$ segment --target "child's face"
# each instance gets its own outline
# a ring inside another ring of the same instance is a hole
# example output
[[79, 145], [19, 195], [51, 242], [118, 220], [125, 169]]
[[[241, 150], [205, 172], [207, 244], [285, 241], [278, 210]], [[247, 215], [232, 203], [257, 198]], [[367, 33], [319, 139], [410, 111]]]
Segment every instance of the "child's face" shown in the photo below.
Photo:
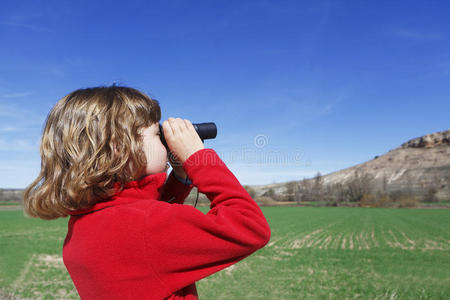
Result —
[[147, 175], [159, 173], [167, 171], [168, 167], [168, 160], [167, 151], [160, 139], [159, 130], [159, 123], [155, 123], [149, 127], [142, 129], [141, 134], [143, 138], [143, 149], [146, 156], [147, 164], [144, 175]]

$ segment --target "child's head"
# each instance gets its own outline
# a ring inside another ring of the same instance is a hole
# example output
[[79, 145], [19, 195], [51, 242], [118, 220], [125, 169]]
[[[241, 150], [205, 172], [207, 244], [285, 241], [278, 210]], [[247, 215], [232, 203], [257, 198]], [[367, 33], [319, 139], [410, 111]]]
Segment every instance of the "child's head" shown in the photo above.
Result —
[[[114, 191], [114, 183], [119, 182], [123, 186], [127, 182], [135, 180], [149, 172], [147, 162], [148, 152], [143, 143], [151, 128], [156, 128], [161, 118], [161, 110], [157, 100], [153, 100], [143, 93], [135, 89], [113, 85], [109, 87], [97, 87], [76, 90], [59, 100], [48, 115], [42, 137], [40, 149], [41, 161], [41, 171], [36, 180], [26, 188], [24, 195], [24, 207], [28, 215], [45, 219], [52, 219], [66, 216], [71, 211], [90, 207], [102, 198], [110, 197]], [[162, 155], [167, 154], [161, 148], [161, 142], [158, 148]], [[145, 140], [147, 149], [148, 143], [157, 139]]]

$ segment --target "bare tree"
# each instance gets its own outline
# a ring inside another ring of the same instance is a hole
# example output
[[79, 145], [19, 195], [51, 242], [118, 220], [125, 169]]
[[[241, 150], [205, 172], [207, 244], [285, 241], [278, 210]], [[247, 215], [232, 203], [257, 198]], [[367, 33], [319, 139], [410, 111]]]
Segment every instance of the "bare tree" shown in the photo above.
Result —
[[297, 182], [293, 181], [286, 183], [285, 188], [286, 186], [286, 200], [289, 201], [296, 201], [296, 198], [298, 186]]
[[277, 195], [276, 195], [274, 190], [271, 187], [270, 189], [266, 191], [263, 195], [264, 196], [271, 198], [273, 200], [277, 201], [278, 199]]
[[386, 175], [384, 172], [382, 180], [382, 194], [385, 195], [388, 193], [388, 180]]
[[254, 198], [256, 197], [256, 191], [251, 186], [247, 185], [243, 185], [243, 187], [253, 199]]
[[315, 176], [313, 180], [313, 187], [312, 192], [314, 200], [318, 201], [323, 199], [323, 178], [320, 172], [318, 172]]
[[424, 202], [438, 202], [439, 200], [437, 197], [437, 192], [438, 194], [440, 188], [444, 188], [446, 184], [441, 184], [441, 179], [436, 175], [434, 175], [433, 178], [426, 183], [425, 192], [423, 199]]
[[334, 183], [332, 187], [332, 194], [331, 196], [332, 198], [336, 203], [337, 204], [346, 200], [347, 195], [347, 191], [345, 185], [341, 183]]
[[362, 199], [365, 194], [370, 194], [372, 190], [372, 186], [373, 176], [367, 173], [361, 173], [357, 170], [355, 170], [353, 177], [346, 185], [346, 189], [347, 199], [351, 202], [358, 202]]
[[299, 197], [297, 198], [297, 202], [308, 201], [309, 201], [313, 200], [312, 191], [312, 185], [311, 180], [305, 179], [303, 179], [303, 180], [299, 182], [298, 189]]

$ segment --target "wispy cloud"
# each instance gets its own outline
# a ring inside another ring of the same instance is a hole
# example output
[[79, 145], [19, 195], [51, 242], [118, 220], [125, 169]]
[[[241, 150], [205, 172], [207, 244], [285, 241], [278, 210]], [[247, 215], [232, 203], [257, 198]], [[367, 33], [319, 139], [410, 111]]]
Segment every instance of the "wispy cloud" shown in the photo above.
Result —
[[293, 180], [300, 180], [304, 178], [310, 178], [317, 174], [317, 170], [300, 169], [296, 170], [281, 170], [261, 169], [257, 169], [240, 165], [231, 164], [227, 166], [230, 167], [229, 168], [240, 182], [241, 184], [260, 185], [275, 183], [285, 182]]
[[47, 28], [36, 24], [36, 19], [41, 17], [42, 19], [43, 15], [37, 14], [31, 14], [29, 15], [11, 15], [4, 18], [0, 21], [0, 24], [10, 26], [22, 28], [36, 32], [42, 32], [51, 31]]
[[[45, 121], [46, 115], [42, 115], [14, 103], [10, 103], [11, 99], [7, 103], [0, 103], [0, 139], [3, 139], [4, 144], [0, 145], [3, 150], [7, 149], [7, 144], [8, 146], [10, 141], [6, 142], [5, 139], [14, 139], [19, 132], [23, 136], [37, 136], [41, 130]], [[22, 148], [22, 144], [13, 146], [13, 150], [17, 147]], [[24, 148], [29, 149], [29, 146]]]
[[0, 161], [0, 188], [24, 188], [28, 185], [38, 176], [40, 168], [40, 160], [26, 160], [28, 161], [21, 160], [16, 160], [6, 162]]
[[[276, 104], [282, 106], [281, 115], [274, 116], [275, 121], [283, 120], [280, 126], [284, 130], [288, 130], [313, 121], [323, 117], [332, 113], [336, 108], [346, 97], [345, 95], [339, 95], [324, 101], [310, 98], [305, 98], [301, 97], [280, 99]], [[280, 122], [273, 122], [276, 124]]]
[[11, 152], [11, 151], [18, 152], [38, 152], [39, 150], [39, 141], [34, 141], [31, 139], [20, 138], [19, 140], [18, 138], [12, 139], [8, 139], [0, 138], [0, 152], [4, 151]]
[[423, 40], [439, 40], [444, 38], [444, 37], [441, 33], [437, 32], [428, 32], [420, 31], [409, 29], [402, 29], [398, 28], [392, 30], [392, 34], [399, 37], [408, 39]]
[[0, 94], [0, 99], [6, 99], [21, 98], [26, 97], [32, 95], [32, 93], [28, 92], [18, 92], [14, 93], [8, 93]]
[[[23, 125], [38, 124], [42, 124], [45, 118], [45, 116], [40, 115], [35, 112], [19, 106], [13, 103], [0, 103], [0, 116], [3, 119], [0, 119], [0, 126], [6, 122], [6, 126], [10, 126], [15, 127], [11, 122]], [[8, 120], [5, 119], [8, 118]]]
[[11, 126], [2, 126], [4, 127], [0, 127], [0, 132], [12, 132], [19, 131], [22, 129], [17, 127]]

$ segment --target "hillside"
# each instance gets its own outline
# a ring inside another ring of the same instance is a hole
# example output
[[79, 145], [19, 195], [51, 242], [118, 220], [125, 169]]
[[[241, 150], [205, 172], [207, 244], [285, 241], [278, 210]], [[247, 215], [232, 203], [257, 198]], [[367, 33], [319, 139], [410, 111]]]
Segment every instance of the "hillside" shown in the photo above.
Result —
[[[324, 187], [331, 187], [336, 184], [346, 184], [354, 178], [355, 173], [369, 175], [372, 179], [371, 183], [373, 186], [374, 191], [384, 190], [390, 192], [398, 191], [403, 192], [407, 191], [417, 195], [424, 195], [432, 191], [438, 200], [449, 200], [450, 196], [450, 130], [438, 132], [412, 139], [402, 144], [399, 147], [389, 151], [383, 155], [374, 157], [372, 160], [341, 170], [327, 174], [322, 176]], [[271, 189], [277, 194], [281, 195], [286, 193], [287, 183], [276, 183], [278, 184], [260, 185], [255, 185], [251, 186], [255, 191], [257, 196], [262, 195]], [[300, 183], [299, 180], [294, 183]]]

